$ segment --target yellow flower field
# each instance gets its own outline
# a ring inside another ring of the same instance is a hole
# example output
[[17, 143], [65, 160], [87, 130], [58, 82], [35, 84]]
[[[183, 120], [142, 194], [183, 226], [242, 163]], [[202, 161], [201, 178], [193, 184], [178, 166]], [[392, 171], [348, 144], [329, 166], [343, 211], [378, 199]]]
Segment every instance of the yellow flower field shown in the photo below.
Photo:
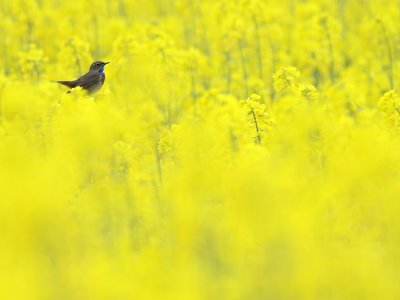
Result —
[[[400, 19], [400, 3], [393, 0], [112, 0], [108, 1], [0, 0], [0, 300], [114, 300], [169, 299], [173, 300], [222, 299], [243, 300], [324, 299], [400, 299]], [[67, 93], [68, 89], [51, 81], [74, 79], [88, 71], [90, 64], [97, 60], [108, 61], [105, 84], [97, 94], [89, 96], [79, 88]]]

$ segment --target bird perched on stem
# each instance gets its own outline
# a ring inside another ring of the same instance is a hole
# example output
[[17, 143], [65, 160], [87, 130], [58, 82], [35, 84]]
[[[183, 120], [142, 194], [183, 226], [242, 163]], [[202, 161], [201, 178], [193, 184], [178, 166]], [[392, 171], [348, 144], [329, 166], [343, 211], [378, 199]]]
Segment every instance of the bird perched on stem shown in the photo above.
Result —
[[72, 81], [54, 81], [70, 88], [81, 87], [85, 90], [90, 94], [97, 92], [103, 85], [105, 80], [105, 76], [104, 69], [105, 65], [110, 62], [95, 61], [97, 62], [92, 63], [88, 72], [77, 79]]

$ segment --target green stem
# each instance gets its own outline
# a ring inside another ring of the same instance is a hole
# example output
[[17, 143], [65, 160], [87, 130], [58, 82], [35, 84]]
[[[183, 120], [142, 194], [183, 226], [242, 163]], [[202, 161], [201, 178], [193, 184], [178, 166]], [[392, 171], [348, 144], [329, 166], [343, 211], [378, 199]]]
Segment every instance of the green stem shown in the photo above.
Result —
[[342, 24], [342, 36], [345, 37], [346, 33], [347, 26], [346, 21], [345, 8], [346, 4], [346, 0], [337, 0], [338, 10], [338, 14]]
[[155, 147], [156, 157], [157, 171], [159, 179], [159, 180], [162, 184], [163, 179], [162, 172], [162, 167], [160, 154], [158, 149], [157, 144]]
[[270, 85], [270, 98], [273, 102], [276, 96], [274, 87], [273, 76], [275, 72], [276, 66], [276, 59], [275, 48], [270, 38], [267, 35], [267, 38], [269, 45], [271, 56], [271, 66]]
[[191, 76], [191, 94], [193, 101], [195, 101], [197, 97], [196, 88], [196, 84], [195, 80], [194, 71], [192, 68], [190, 72]]
[[238, 42], [238, 46], [241, 59], [242, 67], [242, 75], [244, 83], [244, 86], [245, 96], [247, 96], [249, 95], [248, 82], [248, 75], [246, 65], [246, 61], [244, 53], [243, 39], [239, 39]]
[[262, 54], [261, 43], [260, 39], [259, 26], [256, 16], [254, 14], [253, 19], [253, 20], [255, 28], [256, 49], [256, 51], [258, 63], [259, 78], [262, 79], [263, 77], [263, 73]]
[[260, 131], [257, 120], [254, 110], [252, 107], [250, 107], [252, 116], [254, 120], [255, 128], [256, 126], [257, 140], [258, 144], [261, 144], [261, 140]]
[[330, 61], [329, 66], [329, 71], [331, 83], [335, 83], [336, 79], [336, 72], [335, 67], [334, 54], [332, 41], [330, 31], [329, 33], [329, 29], [326, 18], [324, 19], [322, 23], [326, 33], [328, 44], [328, 48]]
[[75, 61], [77, 65], [79, 73], [78, 76], [82, 75], [81, 64], [78, 52], [73, 42], [74, 41], [70, 41], [70, 43], [69, 43], [72, 48], [74, 52], [75, 57]]
[[3, 93], [5, 86], [5, 84], [4, 84], [0, 86], [0, 125], [2, 122], [3, 118], [3, 114], [2, 99]]
[[393, 51], [391, 46], [390, 39], [388, 35], [385, 27], [382, 21], [378, 19], [377, 21], [378, 23], [381, 27], [384, 39], [384, 41], [386, 45], [388, 58], [389, 60], [389, 64], [386, 69], [387, 69], [387, 74], [390, 86], [390, 90], [394, 88], [394, 60]]
[[226, 77], [226, 92], [229, 94], [231, 91], [231, 79], [232, 75], [231, 62], [231, 55], [229, 51], [228, 50], [225, 54], [227, 70]]

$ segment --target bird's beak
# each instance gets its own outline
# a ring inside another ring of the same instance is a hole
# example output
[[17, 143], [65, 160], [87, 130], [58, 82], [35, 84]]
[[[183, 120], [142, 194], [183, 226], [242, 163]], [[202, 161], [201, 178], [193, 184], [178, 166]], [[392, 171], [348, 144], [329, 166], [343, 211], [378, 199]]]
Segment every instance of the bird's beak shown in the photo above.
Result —
[[104, 65], [111, 63], [109, 62], [105, 62]]

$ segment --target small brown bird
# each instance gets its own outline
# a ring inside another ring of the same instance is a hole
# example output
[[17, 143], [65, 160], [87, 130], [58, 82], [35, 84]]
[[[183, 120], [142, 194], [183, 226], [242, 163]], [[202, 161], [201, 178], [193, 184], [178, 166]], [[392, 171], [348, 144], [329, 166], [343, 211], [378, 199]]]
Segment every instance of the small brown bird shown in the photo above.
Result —
[[81, 87], [85, 90], [90, 94], [97, 92], [104, 85], [105, 79], [104, 66], [110, 62], [95, 61], [97, 62], [92, 63], [88, 72], [77, 79], [72, 81], [54, 81], [70, 88]]

